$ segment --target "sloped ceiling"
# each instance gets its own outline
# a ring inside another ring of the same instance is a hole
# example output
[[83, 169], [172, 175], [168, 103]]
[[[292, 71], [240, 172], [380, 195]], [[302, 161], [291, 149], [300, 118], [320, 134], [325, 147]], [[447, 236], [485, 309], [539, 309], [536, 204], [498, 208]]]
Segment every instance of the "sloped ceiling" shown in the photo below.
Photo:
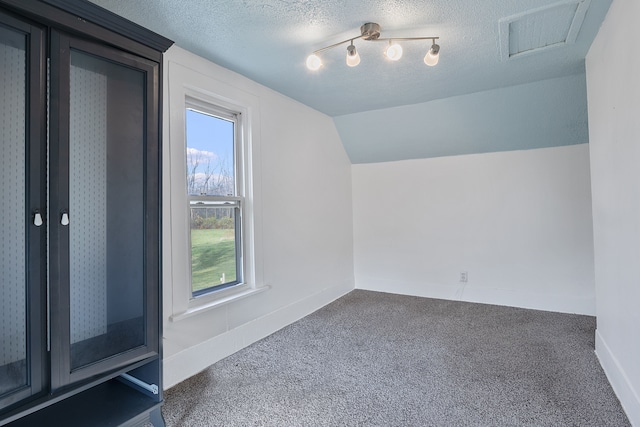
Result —
[[[90, 0], [95, 3], [173, 40], [180, 46], [327, 114], [334, 117], [352, 115], [375, 110], [395, 111], [396, 107], [428, 103], [437, 100], [569, 76], [584, 74], [584, 58], [612, 0], [426, 0], [322, 0]], [[441, 49], [439, 65], [428, 68], [422, 60], [431, 42], [404, 42], [404, 57], [396, 63], [383, 57], [384, 42], [354, 41], [362, 59], [359, 66], [352, 68], [345, 65], [346, 45], [322, 53], [324, 66], [314, 73], [305, 67], [305, 58], [314, 50], [358, 35], [360, 26], [368, 21], [381, 24], [383, 37], [438, 36]], [[400, 137], [392, 141], [399, 156], [366, 156], [366, 150], [375, 151], [381, 147], [362, 145], [363, 139], [347, 120], [336, 118], [339, 132], [352, 161], [383, 161], [416, 156], [403, 152], [406, 142]], [[450, 154], [466, 152], [453, 146]], [[578, 94], [576, 102], [585, 102], [586, 97]], [[583, 125], [586, 130], [586, 105]], [[422, 156], [429, 156], [428, 150], [423, 150]]]

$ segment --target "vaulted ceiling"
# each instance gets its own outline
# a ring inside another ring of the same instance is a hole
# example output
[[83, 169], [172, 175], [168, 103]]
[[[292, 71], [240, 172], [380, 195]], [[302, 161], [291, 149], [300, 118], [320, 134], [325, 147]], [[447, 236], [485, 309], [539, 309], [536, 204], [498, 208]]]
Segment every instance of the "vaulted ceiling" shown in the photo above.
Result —
[[[418, 144], [414, 135], [428, 135], [431, 128], [424, 123], [411, 130], [413, 141], [406, 141], [401, 128], [397, 129], [393, 153], [370, 155], [378, 151], [383, 152], [388, 140], [376, 140], [379, 129], [363, 130], [358, 120], [364, 120], [377, 109], [392, 122], [403, 116], [438, 111], [436, 100], [459, 99], [465, 105], [472, 101], [464, 96], [488, 91], [487, 102], [499, 102], [502, 98], [491, 91], [513, 97], [503, 89], [523, 85], [533, 97], [541, 88], [532, 83], [550, 80], [553, 87], [569, 76], [584, 75], [584, 58], [610, 5], [610, 0], [309, 0], [90, 0], [95, 3], [173, 40], [180, 46], [333, 117], [346, 149], [353, 162], [381, 161], [494, 150], [442, 146], [437, 150], [431, 149], [428, 140]], [[384, 58], [384, 42], [355, 41], [362, 62], [352, 69], [345, 64], [346, 44], [321, 53], [324, 65], [319, 71], [309, 71], [304, 61], [312, 51], [360, 35], [360, 25], [374, 21], [382, 26], [382, 37], [435, 36], [441, 48], [439, 64], [434, 67], [427, 67], [422, 60], [432, 41], [402, 43], [405, 55], [395, 63]], [[566, 96], [579, 98], [575, 102], [587, 103], [585, 95], [568, 91]], [[521, 116], [528, 116], [527, 102], [523, 102]], [[567, 106], [562, 104], [559, 114], [566, 118]], [[557, 108], [534, 103], [534, 108]], [[586, 129], [586, 104], [582, 110]], [[404, 147], [405, 142], [413, 145], [413, 151]], [[471, 122], [484, 120], [477, 116]], [[485, 105], [489, 110], [497, 106]]]

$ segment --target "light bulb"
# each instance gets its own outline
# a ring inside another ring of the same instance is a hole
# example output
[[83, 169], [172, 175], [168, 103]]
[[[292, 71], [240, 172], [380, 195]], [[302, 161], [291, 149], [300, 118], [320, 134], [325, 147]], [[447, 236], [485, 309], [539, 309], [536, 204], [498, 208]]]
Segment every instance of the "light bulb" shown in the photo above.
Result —
[[347, 49], [346, 63], [349, 67], [353, 67], [357, 66], [360, 62], [360, 57], [354, 45], [352, 43]]
[[439, 52], [440, 48], [438, 44], [433, 44], [432, 46], [427, 53], [424, 58], [424, 63], [429, 66], [434, 66], [438, 63], [439, 59]]
[[309, 70], [315, 71], [319, 69], [322, 65], [322, 61], [321, 61], [320, 57], [315, 54], [312, 54], [308, 56], [306, 61], [306, 65]]
[[385, 52], [385, 56], [389, 59], [393, 61], [395, 61], [399, 60], [402, 56], [403, 51], [401, 46], [398, 44], [393, 43], [395, 44], [390, 44], [387, 48]]

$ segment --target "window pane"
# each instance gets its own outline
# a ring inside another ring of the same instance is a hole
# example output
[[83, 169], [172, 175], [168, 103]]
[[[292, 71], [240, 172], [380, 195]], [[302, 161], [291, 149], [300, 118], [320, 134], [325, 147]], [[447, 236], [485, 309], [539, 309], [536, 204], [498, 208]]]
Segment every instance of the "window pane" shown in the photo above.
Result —
[[186, 109], [187, 176], [188, 194], [193, 195], [236, 196], [236, 185], [234, 175], [234, 122], [190, 109]]
[[238, 233], [236, 228], [239, 206], [226, 207], [229, 204], [214, 206], [212, 203], [201, 202], [192, 202], [190, 207], [191, 225], [192, 292], [196, 294], [205, 289], [237, 283], [240, 279], [238, 275]]
[[0, 300], [0, 395], [11, 392], [28, 384], [27, 371], [27, 343], [28, 333], [26, 323], [27, 308], [26, 269], [25, 203], [26, 187], [25, 176], [27, 172], [25, 165], [26, 123], [26, 36], [0, 26], [0, 180], [0, 213], [2, 220], [0, 227], [0, 240], [2, 244], [0, 251], [0, 283], [2, 287], [2, 296]]

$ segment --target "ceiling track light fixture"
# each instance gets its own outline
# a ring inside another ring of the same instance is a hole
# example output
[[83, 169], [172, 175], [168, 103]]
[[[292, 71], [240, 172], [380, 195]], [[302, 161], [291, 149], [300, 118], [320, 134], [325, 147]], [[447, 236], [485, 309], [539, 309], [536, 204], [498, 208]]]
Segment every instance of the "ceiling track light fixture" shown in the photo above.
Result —
[[424, 58], [424, 63], [429, 66], [433, 66], [438, 63], [440, 47], [436, 42], [440, 37], [406, 37], [380, 38], [381, 30], [380, 24], [374, 23], [366, 23], [360, 27], [361, 34], [359, 36], [345, 40], [317, 50], [307, 57], [306, 64], [309, 70], [316, 71], [322, 67], [322, 60], [319, 55], [322, 52], [347, 43], [350, 43], [347, 49], [346, 62], [349, 67], [356, 67], [360, 62], [360, 57], [353, 42], [358, 39], [370, 41], [388, 41], [388, 45], [384, 52], [384, 56], [391, 61], [398, 61], [402, 56], [403, 50], [401, 45], [396, 42], [401, 41], [431, 40], [432, 44]]

